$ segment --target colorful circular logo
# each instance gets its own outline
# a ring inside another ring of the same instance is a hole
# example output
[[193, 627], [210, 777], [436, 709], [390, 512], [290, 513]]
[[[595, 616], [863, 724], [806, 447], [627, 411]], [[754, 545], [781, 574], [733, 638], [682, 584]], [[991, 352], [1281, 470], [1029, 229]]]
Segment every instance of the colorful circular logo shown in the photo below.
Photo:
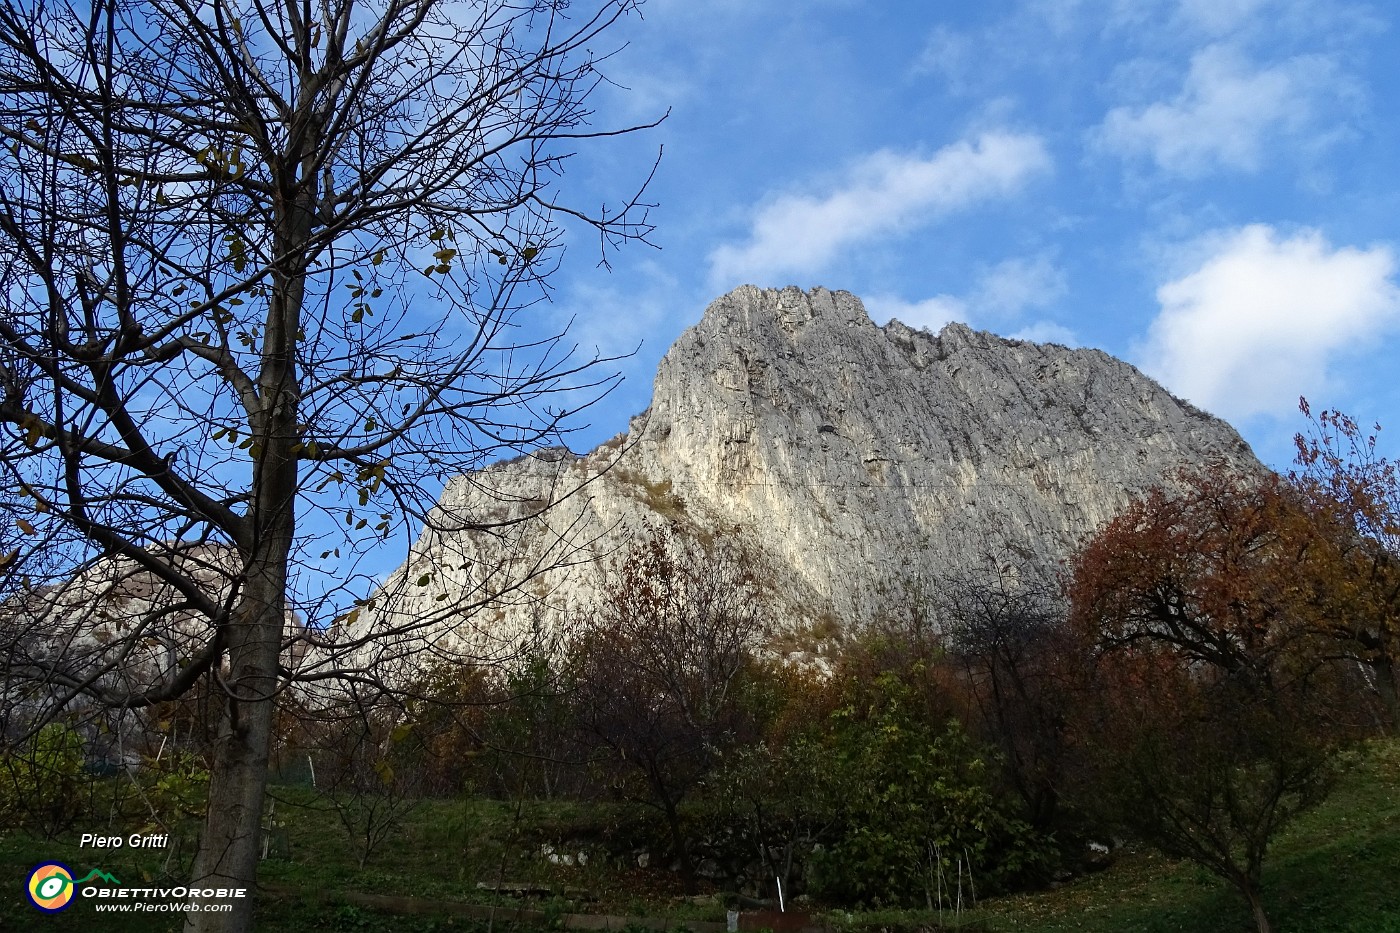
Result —
[[60, 863], [51, 862], [38, 865], [32, 871], [28, 879], [27, 892], [30, 901], [37, 909], [49, 913], [55, 913], [63, 910], [70, 906], [74, 896], [74, 884], [71, 869]]

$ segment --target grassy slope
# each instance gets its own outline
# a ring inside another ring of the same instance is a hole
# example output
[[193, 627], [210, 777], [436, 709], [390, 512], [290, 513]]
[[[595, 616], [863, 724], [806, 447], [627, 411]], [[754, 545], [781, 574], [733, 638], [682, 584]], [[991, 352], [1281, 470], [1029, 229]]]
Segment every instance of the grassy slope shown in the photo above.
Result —
[[[1274, 928], [1282, 933], [1400, 933], [1400, 741], [1375, 746], [1353, 773], [1345, 776], [1332, 796], [1319, 808], [1287, 828], [1274, 845], [1265, 866], [1266, 902]], [[1146, 852], [1124, 857], [1112, 870], [1054, 891], [1001, 899], [979, 913], [993, 930], [1032, 930], [1042, 933], [1113, 931], [1229, 933], [1254, 929], [1247, 910], [1233, 890], [1200, 869]]]
[[[470, 921], [382, 915], [372, 911], [304, 900], [298, 892], [324, 894], [350, 890], [481, 901], [489, 896], [475, 889], [474, 879], [504, 873], [510, 879], [580, 883], [600, 892], [604, 900], [585, 909], [698, 917], [698, 908], [668, 908], [655, 876], [620, 877], [597, 866], [558, 870], [536, 859], [516, 859], [512, 814], [508, 807], [477, 804], [428, 804], [413, 816], [401, 837], [390, 841], [362, 872], [333, 815], [282, 806], [289, 825], [292, 859], [264, 863], [263, 880], [282, 894], [264, 899], [258, 928], [273, 933], [465, 930]], [[1400, 933], [1400, 742], [1377, 746], [1320, 809], [1300, 820], [1278, 840], [1267, 866], [1267, 897], [1276, 930], [1315, 933]], [[965, 919], [979, 928], [1001, 931], [1116, 933], [1120, 931], [1223, 933], [1252, 930], [1246, 910], [1233, 891], [1200, 870], [1147, 853], [1128, 854], [1110, 870], [1056, 890], [995, 900]], [[11, 835], [0, 838], [0, 873], [12, 880], [0, 892], [0, 930], [162, 931], [178, 929], [178, 919], [170, 915], [97, 915], [83, 903], [56, 917], [39, 916], [26, 903], [20, 886], [33, 863], [55, 858], [82, 872], [101, 866], [129, 883], [162, 875], [161, 855], [115, 851], [98, 857], [65, 841], [42, 843]], [[597, 821], [597, 816], [555, 807], [549, 820], [562, 824]], [[904, 922], [915, 926], [929, 918], [909, 914]]]

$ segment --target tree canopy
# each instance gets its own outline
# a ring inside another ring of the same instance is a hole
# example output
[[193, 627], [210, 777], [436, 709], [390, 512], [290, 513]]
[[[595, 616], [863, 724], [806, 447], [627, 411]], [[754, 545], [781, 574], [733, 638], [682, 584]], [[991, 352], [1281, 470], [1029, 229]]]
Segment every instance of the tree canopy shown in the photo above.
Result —
[[[325, 637], [331, 596], [312, 579], [331, 559], [347, 593], [355, 584], [353, 558], [399, 526], [423, 519], [436, 477], [478, 466], [503, 451], [552, 442], [615, 378], [597, 359], [571, 357], [559, 334], [521, 325], [520, 313], [545, 297], [569, 228], [595, 234], [605, 250], [651, 231], [636, 188], [614, 205], [575, 205], [561, 179], [579, 141], [629, 130], [594, 127], [588, 100], [602, 81], [608, 29], [637, 8], [635, 0], [575, 4], [418, 0], [90, 0], [0, 4], [0, 416], [6, 517], [21, 535], [5, 544], [7, 683], [28, 682], [30, 725], [78, 702], [133, 711], [205, 686], [222, 708], [208, 815], [194, 880], [210, 886], [246, 886], [254, 867], [273, 702], [298, 667], [294, 642]], [[190, 927], [247, 928], [247, 904], [231, 914], [190, 914]], [[94, 591], [87, 600], [62, 602], [75, 578]], [[340, 676], [327, 667], [304, 676]]]
[[1330, 787], [1337, 750], [1366, 731], [1356, 698], [1358, 681], [1338, 625], [1327, 615], [1353, 583], [1327, 556], [1348, 535], [1334, 508], [1321, 508], [1281, 476], [1243, 474], [1219, 464], [1182, 474], [1177, 490], [1154, 490], [1100, 530], [1074, 560], [1070, 620], [1086, 651], [1084, 696], [1075, 731], [1107, 810], [1165, 852], [1191, 859], [1234, 885], [1250, 904], [1260, 933], [1270, 930], [1261, 895], [1262, 863], [1272, 838], [1293, 816], [1321, 801]]

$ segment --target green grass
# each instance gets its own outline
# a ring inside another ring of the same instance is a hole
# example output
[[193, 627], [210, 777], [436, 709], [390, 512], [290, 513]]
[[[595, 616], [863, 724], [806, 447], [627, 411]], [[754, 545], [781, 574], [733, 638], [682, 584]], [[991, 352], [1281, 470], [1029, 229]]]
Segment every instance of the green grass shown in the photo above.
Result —
[[[597, 899], [586, 903], [558, 899], [527, 905], [557, 914], [570, 911], [666, 916], [675, 919], [722, 919], [723, 909], [678, 903], [674, 879], [660, 872], [618, 871], [597, 859], [584, 867], [555, 866], [538, 857], [540, 843], [551, 839], [633, 834], [639, 839], [651, 830], [622, 808], [560, 804], [526, 806], [519, 821], [511, 805], [486, 801], [426, 801], [362, 871], [334, 815], [314, 808], [314, 796], [302, 789], [277, 787], [278, 815], [287, 822], [291, 857], [262, 863], [258, 929], [273, 933], [486, 931], [485, 923], [467, 918], [399, 913], [343, 903], [346, 892], [413, 896], [425, 902], [446, 901], [485, 904], [503, 899], [475, 887], [478, 879], [495, 878], [590, 888]], [[1329, 801], [1288, 828], [1276, 842], [1266, 866], [1266, 900], [1276, 931], [1316, 933], [1400, 933], [1400, 742], [1378, 743], [1341, 781]], [[1188, 931], [1192, 933], [1247, 933], [1253, 926], [1235, 891], [1196, 867], [1143, 851], [1127, 853], [1109, 870], [1052, 890], [992, 900], [957, 919], [943, 914], [946, 929], [1095, 933]], [[34, 863], [55, 858], [82, 873], [100, 866], [128, 883], [182, 879], [188, 865], [161, 852], [78, 850], [73, 837], [43, 843], [12, 832], [0, 838], [0, 873], [12, 880], [0, 890], [0, 930], [149, 931], [177, 930], [179, 915], [98, 915], [84, 902], [57, 916], [42, 916], [29, 907], [20, 886]], [[851, 933], [931, 929], [938, 914], [830, 914], [832, 924]]]
[[[1281, 933], [1400, 933], [1400, 742], [1376, 743], [1324, 804], [1287, 828], [1276, 842], [1265, 865], [1265, 902], [1274, 928]], [[1129, 854], [1111, 869], [1056, 890], [1001, 899], [977, 913], [990, 930], [1093, 933], [1189, 931], [1193, 933], [1233, 933], [1255, 929], [1241, 898], [1228, 885], [1189, 863], [1174, 862], [1149, 852]]]
[[111, 931], [117, 933], [176, 930], [181, 918], [158, 914], [99, 914], [81, 900], [65, 911], [51, 915], [40, 914], [29, 904], [24, 889], [25, 880], [34, 866], [44, 861], [57, 861], [66, 865], [80, 877], [97, 867], [129, 885], [158, 880], [166, 872], [160, 853], [150, 851], [78, 849], [76, 833], [73, 838], [50, 841], [34, 840], [17, 833], [0, 836], [0, 877], [6, 879], [0, 887], [0, 930], [70, 931]]

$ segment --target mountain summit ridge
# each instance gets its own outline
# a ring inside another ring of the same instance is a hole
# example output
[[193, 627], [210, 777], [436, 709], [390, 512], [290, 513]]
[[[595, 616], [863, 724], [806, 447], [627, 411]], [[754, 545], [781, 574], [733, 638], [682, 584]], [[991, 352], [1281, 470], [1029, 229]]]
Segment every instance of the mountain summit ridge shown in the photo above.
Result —
[[[667, 521], [682, 535], [729, 538], [766, 568], [780, 624], [795, 627], [828, 618], [856, 625], [882, 613], [891, 580], [968, 569], [1010, 552], [1047, 571], [1071, 554], [1081, 540], [1146, 488], [1169, 481], [1177, 468], [1219, 457], [1251, 470], [1260, 466], [1231, 426], [1183, 402], [1128, 364], [1100, 351], [1008, 339], [952, 322], [935, 335], [895, 321], [877, 327], [855, 295], [841, 291], [741, 287], [711, 303], [698, 323], [684, 332], [659, 362], [651, 405], [623, 433], [586, 454], [544, 450], [452, 480], [405, 565], [392, 575], [364, 626], [431, 612], [436, 604], [474, 594], [483, 607], [454, 632], [447, 624], [433, 635], [478, 644], [516, 639], [541, 604], [562, 612], [585, 610], [597, 592], [599, 575], [588, 564], [615, 552], [648, 521]], [[568, 564], [501, 592], [504, 580], [554, 556]], [[468, 529], [503, 522], [490, 533]], [[545, 502], [565, 500], [535, 516]], [[430, 585], [409, 585], [431, 573]]]

